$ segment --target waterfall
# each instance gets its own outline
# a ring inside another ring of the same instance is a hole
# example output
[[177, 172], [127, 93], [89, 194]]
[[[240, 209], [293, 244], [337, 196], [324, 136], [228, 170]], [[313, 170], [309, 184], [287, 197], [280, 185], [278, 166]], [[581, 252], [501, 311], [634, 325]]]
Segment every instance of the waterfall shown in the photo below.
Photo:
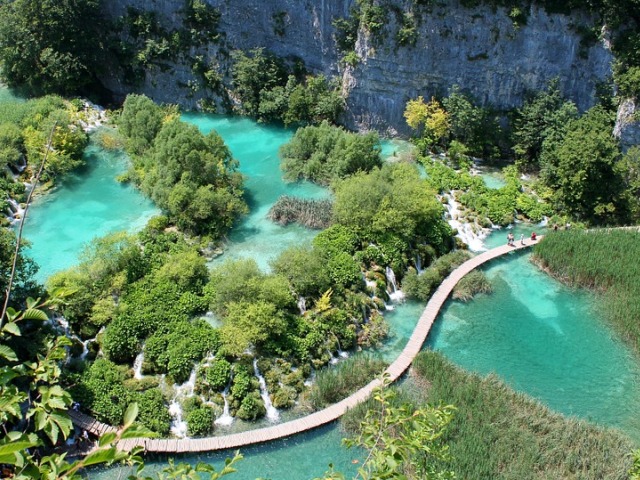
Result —
[[225, 426], [229, 426], [233, 423], [234, 419], [230, 414], [229, 406], [227, 397], [229, 392], [229, 386], [228, 384], [222, 394], [224, 402], [224, 406], [222, 415], [216, 419], [214, 423], [217, 425]]
[[303, 296], [299, 296], [297, 304], [298, 307], [300, 312], [300, 315], [304, 315], [306, 312], [306, 301], [304, 297]]
[[195, 387], [196, 377], [196, 371], [194, 368], [188, 380], [183, 384], [175, 387], [175, 395], [169, 406], [169, 412], [173, 419], [171, 423], [171, 431], [176, 437], [183, 438], [187, 436], [187, 423], [183, 419], [183, 412], [180, 400], [193, 396]]
[[419, 253], [416, 254], [415, 262], [416, 270], [418, 274], [422, 273], [423, 269], [422, 270], [421, 257]]
[[266, 410], [266, 418], [272, 422], [276, 422], [279, 418], [279, 414], [278, 410], [274, 407], [269, 396], [269, 395], [264, 377], [260, 374], [257, 363], [257, 359], [254, 359], [253, 364], [255, 376], [258, 378], [260, 386], [260, 394], [264, 402]]
[[[458, 218], [458, 204], [452, 191], [450, 193], [444, 196], [448, 202], [444, 205], [449, 218], [448, 222], [450, 226], [458, 231], [456, 236], [461, 239], [464, 243], [468, 245], [469, 250], [476, 252], [486, 250], [483, 240], [487, 235], [490, 230], [475, 225], [467, 222], [461, 222]], [[474, 229], [474, 228], [479, 229], [479, 234]]]
[[[89, 352], [88, 347], [89, 342], [96, 339], [80, 340], [82, 339], [72, 332], [69, 324], [65, 317], [54, 313], [50, 320], [46, 322], [60, 332], [60, 331], [68, 338], [76, 341], [81, 344], [83, 348], [82, 352], [78, 358], [81, 360], [85, 360]], [[71, 359], [70, 353], [66, 360], [67, 364]], [[66, 347], [68, 353], [70, 351], [70, 347]]]
[[304, 386], [309, 387], [311, 387], [314, 381], [316, 376], [316, 372], [314, 368], [312, 366], [311, 368], [311, 373], [308, 379], [304, 381]]
[[390, 299], [394, 301], [401, 301], [404, 297], [404, 293], [400, 290], [397, 287], [396, 279], [395, 274], [391, 267], [387, 266], [385, 270], [385, 275], [387, 279], [388, 284], [392, 287], [393, 291], [389, 295]]
[[144, 377], [142, 373], [142, 367], [144, 358], [144, 354], [142, 351], [141, 353], [137, 355], [134, 361], [133, 365], [134, 379], [138, 379], [139, 380], [143, 378]]

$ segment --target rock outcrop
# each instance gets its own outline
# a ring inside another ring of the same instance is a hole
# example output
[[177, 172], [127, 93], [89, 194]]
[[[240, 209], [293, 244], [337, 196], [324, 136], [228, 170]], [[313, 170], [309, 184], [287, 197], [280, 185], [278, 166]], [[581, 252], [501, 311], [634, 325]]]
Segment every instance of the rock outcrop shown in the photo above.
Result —
[[[452, 85], [457, 84], [479, 103], [506, 110], [521, 105], [527, 93], [543, 89], [550, 80], [557, 77], [564, 94], [584, 110], [594, 104], [597, 85], [611, 77], [612, 54], [604, 41], [586, 43], [579, 26], [589, 25], [589, 19], [580, 15], [549, 14], [542, 8], [532, 7], [525, 15], [526, 20], [516, 24], [505, 9], [487, 7], [465, 8], [456, 0], [449, 0], [436, 6], [417, 6], [413, 0], [393, 0], [394, 10], [387, 12], [388, 23], [374, 37], [361, 26], [356, 46], [359, 62], [353, 67], [343, 67], [340, 61], [343, 54], [336, 49], [334, 22], [335, 18], [348, 16], [355, 0], [205, 0], [220, 12], [220, 41], [192, 49], [167, 65], [149, 70], [143, 83], [137, 89], [158, 101], [179, 103], [188, 108], [196, 108], [201, 100], [213, 94], [201, 88], [189, 60], [198, 55], [207, 62], [218, 65], [224, 81], [229, 82], [230, 51], [261, 46], [282, 57], [302, 59], [309, 72], [342, 77], [348, 108], [344, 121], [349, 127], [402, 134], [407, 132], [402, 114], [407, 100], [421, 94], [425, 97], [446, 95]], [[167, 28], [181, 28], [184, 4], [182, 0], [113, 0], [108, 3], [108, 15], [114, 18], [126, 14], [128, 7], [155, 11]], [[397, 12], [411, 10], [416, 23], [416, 40], [413, 46], [401, 46], [396, 39], [399, 23]], [[107, 86], [122, 96], [133, 88], [118, 82], [115, 76], [104, 80]]]

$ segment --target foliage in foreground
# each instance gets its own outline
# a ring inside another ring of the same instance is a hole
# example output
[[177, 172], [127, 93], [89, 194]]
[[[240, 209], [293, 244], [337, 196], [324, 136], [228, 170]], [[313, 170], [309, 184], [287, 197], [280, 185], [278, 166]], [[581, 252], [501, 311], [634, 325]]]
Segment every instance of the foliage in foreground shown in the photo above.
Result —
[[534, 248], [534, 254], [543, 267], [549, 269], [554, 276], [572, 285], [588, 288], [603, 293], [603, 313], [620, 333], [640, 352], [640, 275], [640, 270], [637, 259], [640, 258], [640, 233], [633, 230], [609, 230], [603, 229], [583, 231], [560, 231], [548, 236]]

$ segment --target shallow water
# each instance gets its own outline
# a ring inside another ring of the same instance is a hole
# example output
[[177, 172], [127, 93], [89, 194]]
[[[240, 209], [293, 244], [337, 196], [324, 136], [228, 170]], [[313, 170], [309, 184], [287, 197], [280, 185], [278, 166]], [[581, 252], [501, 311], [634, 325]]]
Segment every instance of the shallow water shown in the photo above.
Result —
[[94, 238], [118, 231], [134, 231], [142, 228], [151, 217], [160, 211], [134, 187], [118, 183], [114, 178], [126, 170], [128, 165], [126, 156], [122, 152], [104, 150], [92, 143], [85, 152], [87, 163], [86, 167], [66, 175], [55, 190], [36, 199], [29, 210], [24, 229], [24, 235], [33, 245], [25, 252], [41, 266], [36, 278], [40, 281], [44, 281], [53, 273], [70, 267], [78, 262], [78, 256], [86, 244]]
[[[364, 456], [361, 449], [347, 449], [340, 444], [344, 434], [337, 424], [332, 424], [307, 433], [259, 445], [241, 448], [241, 452], [244, 457], [237, 465], [238, 472], [228, 478], [236, 480], [252, 480], [258, 478], [265, 478], [275, 480], [308, 480], [320, 476], [329, 469], [329, 463], [333, 464], [336, 470], [345, 473], [348, 478], [352, 478]], [[176, 462], [188, 462], [192, 464], [204, 462], [214, 465], [218, 469], [224, 465], [224, 459], [233, 456], [233, 450], [192, 455], [182, 455], [175, 458]], [[124, 479], [133, 472], [129, 467], [93, 470], [88, 476], [95, 480], [107, 480]], [[161, 470], [166, 464], [166, 458], [157, 457], [146, 462], [148, 473]]]
[[537, 398], [552, 409], [567, 415], [573, 415], [603, 425], [619, 428], [640, 441], [640, 368], [636, 359], [594, 312], [594, 297], [590, 293], [567, 288], [542, 272], [531, 263], [529, 254], [515, 255], [494, 262], [485, 269], [494, 289], [491, 295], [481, 295], [467, 304], [449, 301], [436, 322], [426, 345], [444, 354], [451, 360], [465, 369], [483, 374], [495, 372], [515, 389]]
[[254, 121], [244, 118], [219, 115], [188, 113], [183, 115], [182, 119], [197, 126], [204, 134], [214, 129], [220, 134], [236, 159], [240, 162], [239, 170], [246, 175], [245, 185], [246, 197], [250, 211], [231, 232], [223, 255], [214, 260], [214, 264], [228, 259], [254, 258], [262, 269], [268, 269], [268, 263], [281, 252], [290, 246], [308, 244], [318, 232], [293, 224], [285, 227], [275, 224], [267, 219], [268, 211], [281, 195], [287, 195], [308, 198], [325, 198], [330, 195], [329, 190], [308, 182], [285, 183], [282, 179], [279, 163], [278, 148], [290, 139], [294, 132], [286, 129], [256, 124]]

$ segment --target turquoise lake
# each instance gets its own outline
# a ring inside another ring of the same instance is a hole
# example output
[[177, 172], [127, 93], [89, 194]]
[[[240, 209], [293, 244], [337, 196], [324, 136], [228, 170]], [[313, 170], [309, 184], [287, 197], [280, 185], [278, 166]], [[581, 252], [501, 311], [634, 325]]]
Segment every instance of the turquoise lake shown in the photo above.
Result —
[[[538, 271], [524, 255], [493, 263], [486, 270], [494, 286], [494, 293], [465, 304], [449, 302], [427, 343], [464, 368], [481, 373], [496, 372], [516, 389], [530, 394], [557, 411], [582, 417], [604, 425], [618, 426], [640, 440], [640, 426], [633, 413], [640, 411], [639, 364], [594, 313], [592, 295], [566, 288]], [[30, 255], [41, 265], [40, 279], [76, 263], [83, 244], [95, 237], [114, 231], [140, 229], [149, 217], [157, 213], [157, 209], [134, 189], [115, 182], [115, 176], [126, 169], [126, 158], [120, 154], [102, 151], [93, 145], [87, 150], [88, 167], [68, 177], [55, 191], [37, 200], [32, 207], [24, 231], [33, 244]], [[316, 199], [329, 195], [326, 189], [307, 183], [282, 183], [277, 154], [278, 147], [290, 138], [292, 131], [258, 125], [250, 120], [211, 115], [186, 114], [182, 117], [205, 131], [216, 129], [226, 141], [246, 177], [247, 199], [252, 212], [229, 234], [226, 252], [213, 263], [229, 258], [255, 258], [264, 269], [270, 260], [288, 246], [308, 243], [316, 233], [297, 226], [280, 227], [266, 220], [266, 212], [282, 193]], [[342, 471], [353, 474], [360, 454], [340, 447], [340, 428], [334, 425], [290, 439], [243, 449], [246, 458], [240, 464], [240, 473], [230, 478], [251, 479], [261, 476], [274, 479], [302, 480], [322, 474], [331, 461]], [[381, 350], [385, 358], [392, 359], [405, 344], [423, 308], [421, 304], [408, 302], [387, 313], [393, 335]], [[184, 457], [190, 461], [221, 462], [229, 453]], [[486, 242], [489, 247], [504, 243], [506, 232], [502, 230], [492, 234]], [[518, 240], [521, 231], [527, 237], [532, 229], [541, 232], [540, 227], [517, 225], [513, 232]], [[91, 478], [124, 478], [124, 471], [110, 470]], [[400, 146], [386, 146], [386, 152], [400, 151]], [[157, 465], [166, 461], [159, 457]]]
[[106, 151], [93, 144], [86, 149], [85, 156], [87, 163], [85, 167], [65, 176], [55, 190], [36, 199], [29, 210], [24, 229], [24, 235], [31, 243], [31, 248], [26, 251], [29, 256], [35, 260], [40, 267], [37, 277], [42, 283], [53, 273], [70, 267], [78, 262], [78, 256], [86, 244], [95, 238], [119, 231], [133, 231], [141, 229], [152, 216], [158, 214], [159, 210], [134, 187], [118, 183], [114, 178], [127, 169], [128, 161], [123, 153], [115, 151]]

